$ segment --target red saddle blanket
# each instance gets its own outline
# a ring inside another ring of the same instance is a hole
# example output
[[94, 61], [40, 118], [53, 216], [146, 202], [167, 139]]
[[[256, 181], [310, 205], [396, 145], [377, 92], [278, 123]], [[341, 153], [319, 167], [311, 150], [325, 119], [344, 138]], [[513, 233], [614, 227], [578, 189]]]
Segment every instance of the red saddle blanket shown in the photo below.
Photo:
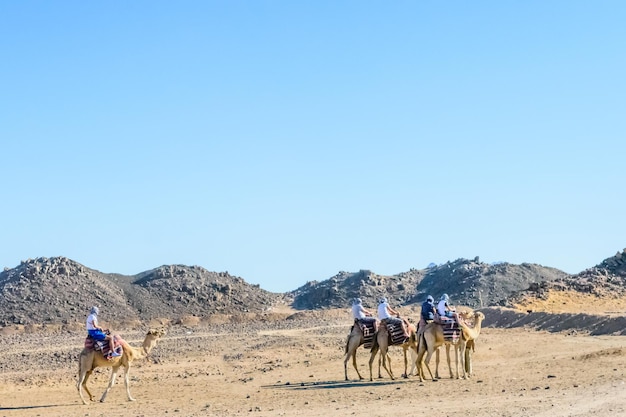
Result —
[[[102, 353], [105, 357], [111, 349], [109, 347], [109, 342], [106, 340], [99, 341], [87, 336], [84, 342], [84, 347], [87, 349], [94, 350]], [[124, 340], [118, 335], [113, 335], [114, 345], [114, 349], [121, 353], [123, 348], [121, 342]]]

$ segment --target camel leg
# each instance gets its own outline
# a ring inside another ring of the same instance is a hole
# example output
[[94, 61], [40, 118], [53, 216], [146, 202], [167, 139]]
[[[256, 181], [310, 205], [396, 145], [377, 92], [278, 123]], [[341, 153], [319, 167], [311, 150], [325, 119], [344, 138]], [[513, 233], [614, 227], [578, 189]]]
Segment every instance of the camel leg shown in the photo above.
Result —
[[[387, 350], [383, 347], [381, 347], [380, 356], [381, 354], [382, 360], [382, 365], [383, 367], [387, 372], [392, 380], [394, 380], [395, 379], [391, 369], [391, 358]], [[387, 362], [389, 363], [387, 367]]]
[[465, 360], [465, 369], [467, 374], [467, 378], [471, 377], [473, 373], [472, 364], [472, 354], [471, 349], [470, 349], [466, 347], [464, 354]]
[[[346, 348], [346, 353], [344, 357], [344, 369], [345, 381], [349, 381], [347, 369], [347, 364], [353, 354], [353, 352], [350, 352], [348, 349], [349, 347]], [[356, 363], [356, 360], [353, 361]], [[357, 372], [358, 374], [358, 369]]]
[[344, 369], [345, 381], [348, 381], [347, 364], [350, 358], [349, 343], [350, 339], [349, 335], [346, 342], [346, 345], [344, 359]]
[[[388, 366], [389, 367], [388, 372], [392, 380], [396, 379], [395, 378], [395, 375], [394, 377], [392, 369], [391, 364], [391, 357], [388, 350], [386, 355]], [[383, 363], [384, 365], [384, 362]]]
[[407, 370], [408, 366], [407, 349], [409, 348], [404, 348], [403, 346], [403, 350], [404, 368], [404, 372], [402, 376], [404, 378], [408, 378]]
[[419, 362], [419, 353], [418, 356], [416, 358], [413, 366], [415, 370], [415, 372], [421, 382], [423, 382], [423, 371], [421, 362]]
[[421, 382], [423, 382], [423, 369], [422, 364], [424, 356], [424, 352], [422, 346], [422, 342], [418, 340], [418, 344], [417, 355], [414, 362], [414, 366], [415, 368], [420, 381]]
[[360, 373], [357, 365], [356, 356], [356, 352], [353, 352], [352, 357], [353, 366], [359, 378], [359, 380], [362, 380], [363, 378]]
[[356, 352], [361, 344], [351, 343], [351, 338], [349, 335], [346, 342], [345, 356], [344, 359], [344, 367], [345, 381], [349, 381], [347, 370], [347, 365], [351, 357], [352, 358], [353, 366], [356, 372], [359, 377], [359, 379], [363, 379], [358, 369], [356, 359]]
[[416, 363], [417, 372], [420, 382], [424, 382], [424, 380], [426, 377], [424, 370], [424, 366], [425, 366], [430, 375], [430, 379], [434, 381], [436, 380], [433, 376], [430, 368], [428, 364], [425, 360], [425, 356], [424, 354], [420, 357], [419, 354]]
[[468, 348], [467, 350], [467, 343], [464, 339], [459, 342], [458, 349], [458, 355], [460, 360], [462, 372], [462, 379], [466, 379], [469, 378], [469, 373], [467, 370], [468, 366], [467, 357]]
[[[347, 364], [350, 359], [350, 357], [353, 355], [349, 352], [347, 353], [346, 354], [344, 360], [344, 367], [345, 381], [349, 381], [347, 369]], [[356, 365], [356, 360], [353, 356], [354, 360], [354, 361]], [[358, 369], [357, 372], [358, 374]], [[356, 366], [355, 367], [356, 369]]]
[[[423, 332], [419, 336], [418, 342], [417, 349], [417, 357], [415, 361], [415, 366], [417, 369], [417, 374], [421, 383], [424, 381], [425, 375], [423, 367], [424, 367], [425, 355], [427, 352], [427, 347], [425, 338]], [[429, 372], [430, 372], [430, 368], [427, 368]], [[432, 379], [432, 372], [431, 377]]]
[[[381, 379], [383, 378], [381, 371], [381, 366], [386, 368], [387, 369], [383, 363], [384, 363], [384, 359], [381, 352], [381, 354], [379, 357], [378, 366], [378, 378]], [[389, 362], [390, 364], [391, 362], [390, 355], [388, 350], [387, 349], [386, 357]], [[389, 373], [389, 369], [387, 372]]]
[[347, 370], [347, 364], [351, 357], [352, 359], [352, 363], [355, 370], [360, 380], [363, 379], [363, 378], [359, 371], [356, 360], [356, 350], [357, 350], [359, 346], [354, 347], [349, 344], [348, 345], [345, 352], [347, 352], [344, 359], [344, 365], [345, 381], [349, 381]]
[[451, 365], [450, 348], [450, 344], [446, 344], [446, 357], [449, 370], [450, 378], [451, 379], [453, 379], [453, 373]]
[[418, 378], [419, 378], [420, 382], [423, 382], [424, 376], [422, 364], [421, 360], [420, 362], [419, 353], [417, 358], [416, 358], [414, 366], [415, 366]]
[[[460, 360], [460, 362], [462, 373], [462, 379], [466, 379], [467, 378], [466, 367], [465, 355], [466, 347], [466, 342], [463, 340], [461, 340], [458, 345], [457, 350], [457, 360]], [[457, 370], [459, 366], [457, 361]]]
[[370, 381], [373, 381], [372, 370], [372, 365], [376, 355], [377, 354], [379, 349], [377, 344], [375, 343], [371, 350], [371, 352], [369, 362], [369, 367]]
[[135, 401], [135, 399], [131, 396], [130, 389], [129, 378], [130, 364], [125, 368], [125, 372], [124, 379], [127, 396], [129, 401]]
[[90, 401], [94, 402], [95, 401], [95, 397], [90, 391], [87, 386], [87, 383], [91, 375], [93, 370], [89, 370], [91, 371], [87, 371], [85, 378], [83, 382], [83, 388], [87, 393], [89, 397]]
[[455, 359], [456, 373], [456, 379], [460, 379], [459, 368], [459, 346], [454, 346]]
[[112, 367], [111, 375], [110, 378], [109, 383], [102, 396], [100, 400], [100, 402], [104, 402], [106, 397], [106, 396], [113, 385], [114, 385], [116, 377], [119, 367]]
[[410, 349], [411, 351], [411, 360], [412, 366], [410, 371], [408, 375], [416, 375], [417, 371], [417, 365], [416, 367], [417, 358], [417, 354], [416, 349]]
[[430, 360], [434, 352], [429, 349], [425, 359], [424, 360], [424, 364], [429, 373], [430, 377], [433, 381], [437, 381], [436, 380], [433, 376], [430, 368], [429, 365]]
[[[408, 378], [411, 373], [412, 375], [415, 369], [415, 363], [417, 352], [409, 345], [406, 346], [402, 346], [403, 350], [404, 362], [404, 374], [401, 376], [404, 378]], [[411, 369], [409, 373], [408, 370], [408, 360], [407, 351], [410, 350], [411, 352], [411, 361], [413, 364]]]
[[441, 378], [439, 374], [440, 358], [440, 351], [439, 347], [437, 347], [435, 352], [436, 360], [436, 366], [435, 377], [436, 379], [440, 379]]
[[81, 369], [77, 384], [77, 388], [79, 392], [80, 397], [84, 405], [88, 404], [83, 395], [83, 389], [88, 395], [90, 401], [94, 401], [93, 396], [86, 386], [87, 381], [92, 371], [85, 371]]

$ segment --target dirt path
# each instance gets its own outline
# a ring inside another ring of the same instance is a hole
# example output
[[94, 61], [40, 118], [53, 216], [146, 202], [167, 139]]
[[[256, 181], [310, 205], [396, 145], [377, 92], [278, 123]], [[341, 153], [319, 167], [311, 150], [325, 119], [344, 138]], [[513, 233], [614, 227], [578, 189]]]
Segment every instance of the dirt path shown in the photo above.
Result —
[[[77, 368], [76, 358], [82, 342], [82, 334], [45, 336], [43, 346], [33, 334], [0, 339], [0, 348], [5, 354], [0, 357], [0, 416], [82, 416], [238, 416], [355, 416], [424, 415], [476, 417], [626, 415], [626, 337], [555, 334], [521, 329], [483, 329], [474, 357], [474, 378], [467, 380], [444, 379], [421, 383], [415, 378], [391, 380], [385, 379], [343, 381], [343, 352], [348, 326], [340, 321], [332, 322], [328, 327], [304, 321], [277, 325], [270, 323], [246, 327], [243, 333], [217, 328], [174, 328], [156, 349], [153, 363], [139, 363], [131, 369], [131, 390], [137, 401], [127, 402], [122, 378], [118, 378], [105, 403], [82, 404], [75, 387]], [[106, 386], [109, 374], [105, 370], [96, 372], [89, 385], [98, 399]], [[392, 365], [396, 376], [402, 372], [402, 349], [391, 349]], [[368, 375], [368, 352], [360, 348], [357, 358], [362, 375]], [[124, 335], [135, 347], [140, 343], [141, 334], [137, 332]], [[349, 368], [349, 377], [356, 378], [354, 370]], [[441, 375], [448, 375], [444, 361]]]

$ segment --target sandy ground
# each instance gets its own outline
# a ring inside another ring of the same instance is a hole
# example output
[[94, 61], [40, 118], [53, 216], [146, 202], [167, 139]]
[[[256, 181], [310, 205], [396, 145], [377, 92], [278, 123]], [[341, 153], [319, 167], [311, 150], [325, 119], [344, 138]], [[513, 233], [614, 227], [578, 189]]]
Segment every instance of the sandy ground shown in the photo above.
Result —
[[[454, 416], [550, 416], [626, 415], [626, 338], [622, 336], [588, 336], [583, 334], [549, 333], [525, 329], [483, 328], [474, 355], [474, 376], [468, 380], [444, 379], [420, 383], [417, 377], [400, 378], [403, 371], [401, 348], [391, 348], [392, 366], [397, 379], [377, 378], [377, 368], [372, 382], [367, 378], [369, 353], [360, 347], [357, 358], [364, 380], [358, 381], [354, 368], [347, 369], [351, 381], [344, 381], [343, 352], [350, 324], [349, 316], [336, 314], [325, 317], [305, 317], [301, 319], [219, 325], [173, 326], [154, 351], [153, 360], [134, 363], [130, 372], [131, 390], [136, 402], [127, 401], [122, 377], [118, 379], [104, 403], [94, 402], [83, 406], [76, 389], [77, 359], [84, 337], [83, 333], [0, 335], [0, 416], [78, 416], [85, 417], [108, 416], [358, 416], [421, 415]], [[98, 370], [88, 383], [98, 399], [107, 385], [109, 370]], [[141, 332], [129, 330], [121, 334], [135, 347], [144, 339]], [[441, 374], [448, 376], [444, 361]]]

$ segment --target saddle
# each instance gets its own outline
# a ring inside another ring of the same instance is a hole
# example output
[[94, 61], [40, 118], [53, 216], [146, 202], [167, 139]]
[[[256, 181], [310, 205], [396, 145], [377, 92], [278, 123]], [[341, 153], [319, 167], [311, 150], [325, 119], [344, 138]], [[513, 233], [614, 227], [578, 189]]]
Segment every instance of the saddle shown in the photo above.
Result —
[[453, 344], [457, 344], [461, 336], [462, 330], [456, 320], [453, 318], [436, 314], [433, 322], [441, 326], [444, 334], [444, 338], [445, 342]]
[[444, 340], [449, 343], [454, 344], [458, 343], [461, 336], [462, 329], [460, 327], [457, 322], [450, 322], [452, 323], [442, 325], [443, 328]]
[[368, 317], [363, 319], [355, 319], [355, 325], [359, 326], [363, 334], [364, 340], [364, 349], [371, 349], [373, 342], [377, 329], [376, 323], [376, 319]]
[[96, 340], [91, 337], [88, 334], [84, 342], [84, 346], [86, 349], [93, 350], [102, 354], [106, 359], [111, 349], [121, 354], [123, 350], [121, 343], [122, 340], [120, 336], [116, 335], [113, 336], [114, 344], [114, 348], [112, 349], [109, 348], [109, 342], [106, 340]]
[[403, 320], [399, 318], [390, 317], [383, 321], [386, 326], [389, 336], [389, 345], [399, 345], [403, 344], [405, 340], [405, 336], [404, 331], [402, 326]]

